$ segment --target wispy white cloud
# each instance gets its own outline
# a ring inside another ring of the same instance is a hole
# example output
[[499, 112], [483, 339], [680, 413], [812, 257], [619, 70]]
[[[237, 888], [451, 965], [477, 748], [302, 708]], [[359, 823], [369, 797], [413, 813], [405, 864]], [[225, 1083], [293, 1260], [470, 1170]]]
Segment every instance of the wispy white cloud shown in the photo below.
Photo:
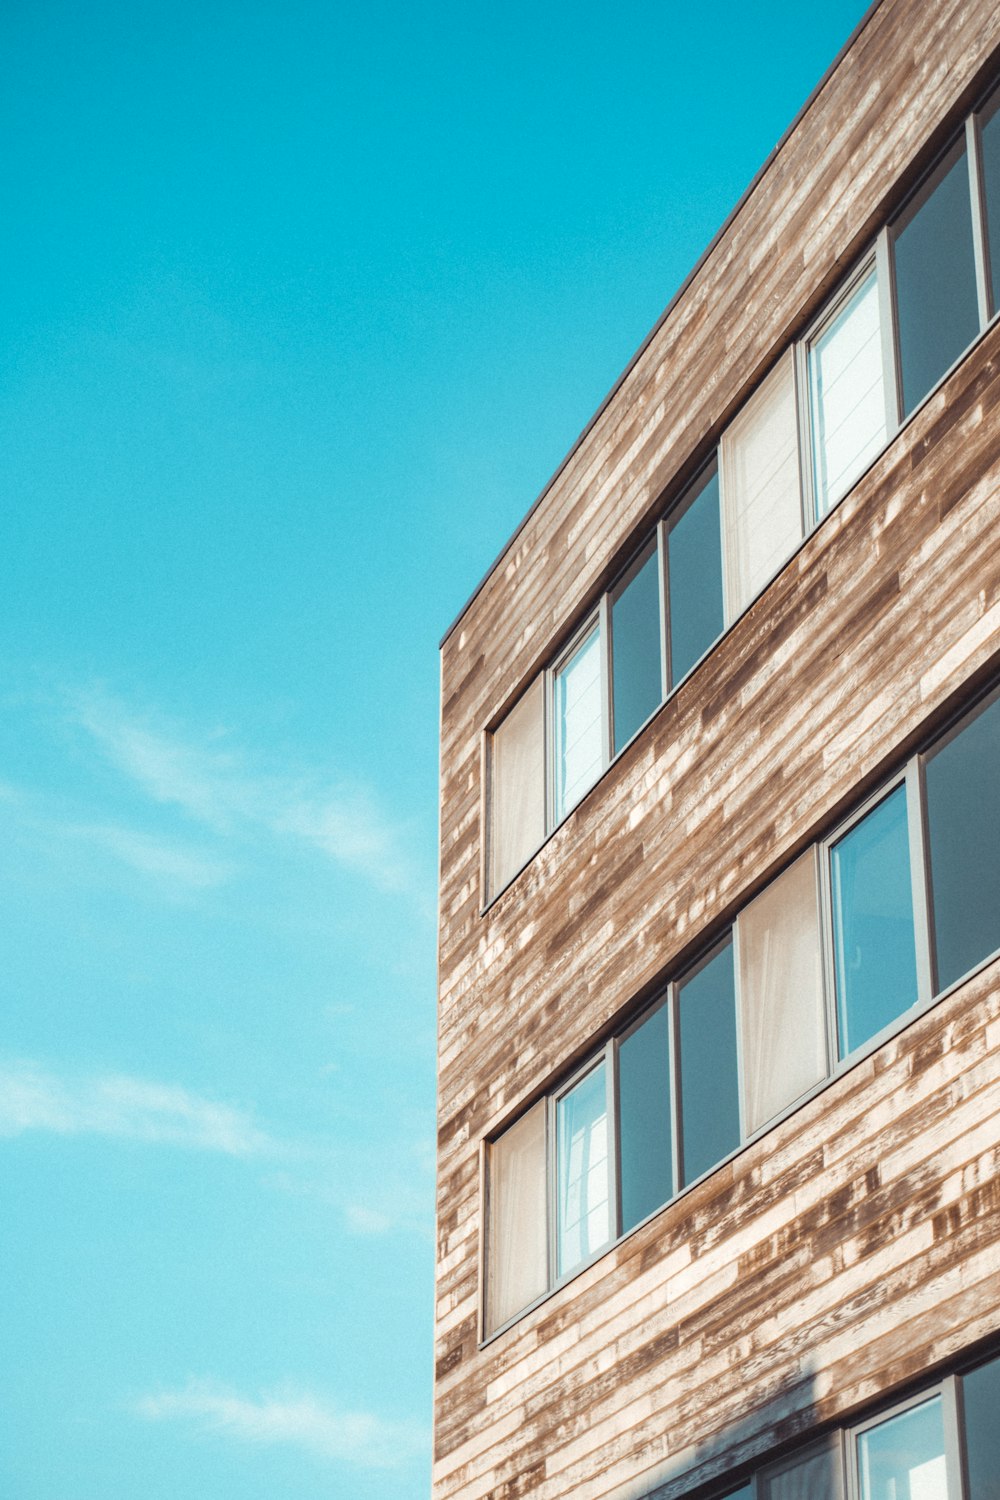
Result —
[[0, 1138], [36, 1131], [65, 1135], [92, 1135], [157, 1143], [242, 1157], [279, 1155], [280, 1145], [243, 1110], [195, 1095], [182, 1087], [119, 1074], [63, 1078], [27, 1060], [0, 1061]]
[[233, 864], [204, 850], [142, 831], [116, 824], [66, 824], [63, 830], [66, 834], [104, 849], [116, 859], [133, 869], [171, 888], [200, 890], [217, 886], [228, 880], [234, 872]]
[[160, 1392], [142, 1397], [133, 1405], [135, 1413], [148, 1421], [183, 1420], [193, 1422], [200, 1431], [256, 1446], [289, 1445], [364, 1469], [391, 1469], [401, 1467], [427, 1450], [430, 1436], [422, 1423], [390, 1420], [369, 1412], [350, 1412], [312, 1393], [291, 1389], [251, 1397], [206, 1380], [193, 1380], [181, 1390]]
[[219, 731], [199, 738], [139, 714], [105, 691], [92, 691], [72, 699], [73, 718], [95, 741], [109, 762], [154, 801], [179, 808], [188, 817], [221, 836], [254, 829], [309, 844], [340, 865], [360, 873], [381, 889], [398, 890], [413, 887], [416, 877], [403, 845], [403, 829], [384, 814], [370, 788], [348, 781], [331, 784], [318, 777], [265, 773], [254, 767], [248, 755]]

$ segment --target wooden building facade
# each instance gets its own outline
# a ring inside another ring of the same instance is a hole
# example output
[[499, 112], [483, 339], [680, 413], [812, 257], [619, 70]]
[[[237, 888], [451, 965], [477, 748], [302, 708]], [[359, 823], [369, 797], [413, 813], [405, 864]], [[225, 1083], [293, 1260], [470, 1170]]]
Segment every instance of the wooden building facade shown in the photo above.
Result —
[[439, 1107], [434, 1500], [708, 1500], [1000, 1500], [1000, 11], [988, 0], [883, 0], [873, 8], [445, 638], [442, 647]]

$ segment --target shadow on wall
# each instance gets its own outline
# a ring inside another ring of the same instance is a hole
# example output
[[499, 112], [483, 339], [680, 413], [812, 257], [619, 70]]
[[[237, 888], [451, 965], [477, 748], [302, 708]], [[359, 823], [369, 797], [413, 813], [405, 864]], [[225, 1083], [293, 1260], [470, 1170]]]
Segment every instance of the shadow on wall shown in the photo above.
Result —
[[617, 1491], [607, 1500], [676, 1500], [696, 1494], [701, 1486], [730, 1482], [734, 1489], [749, 1481], [750, 1472], [790, 1448], [802, 1445], [816, 1430], [817, 1381], [812, 1360], [808, 1358], [776, 1383], [770, 1397], [748, 1409], [741, 1420], [704, 1439], [697, 1438], [644, 1476]]

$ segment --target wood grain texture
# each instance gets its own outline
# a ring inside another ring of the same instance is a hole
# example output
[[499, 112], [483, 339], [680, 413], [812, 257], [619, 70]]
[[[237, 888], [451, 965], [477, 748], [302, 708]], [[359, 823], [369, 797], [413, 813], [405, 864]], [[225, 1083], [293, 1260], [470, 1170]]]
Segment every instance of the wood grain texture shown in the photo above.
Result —
[[478, 1347], [482, 1140], [588, 1051], [790, 859], [898, 765], [1000, 664], [1000, 325], [992, 328], [490, 909], [481, 914], [481, 734], [559, 644], [660, 504], [864, 246], [913, 171], [957, 124], [1000, 46], [1000, 14], [980, 0], [884, 0], [444, 645], [442, 659], [438, 1258], [436, 1329], [436, 1500], [674, 1497], [862, 1405], [1000, 1328], [1000, 964], [990, 966], [489, 1344]]

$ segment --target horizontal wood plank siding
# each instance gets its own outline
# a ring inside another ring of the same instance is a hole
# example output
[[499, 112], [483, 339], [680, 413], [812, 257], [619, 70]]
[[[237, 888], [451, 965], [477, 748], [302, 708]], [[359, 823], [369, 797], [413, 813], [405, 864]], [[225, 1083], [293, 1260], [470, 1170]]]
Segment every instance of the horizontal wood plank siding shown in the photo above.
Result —
[[1000, 1328], [1000, 961], [978, 974], [493, 1340], [480, 1348], [481, 1142], [570, 1067], [710, 937], [778, 870], [890, 773], [1000, 667], [1000, 325], [994, 325], [500, 897], [481, 913], [482, 734], [562, 641], [676, 480], [685, 474], [866, 244], [904, 184], [956, 126], [1000, 51], [1000, 12], [982, 0], [884, 0], [444, 643], [442, 654], [440, 985], [435, 1500], [634, 1500], [648, 1492], [672, 1500], [822, 1423], [836, 1420]]

